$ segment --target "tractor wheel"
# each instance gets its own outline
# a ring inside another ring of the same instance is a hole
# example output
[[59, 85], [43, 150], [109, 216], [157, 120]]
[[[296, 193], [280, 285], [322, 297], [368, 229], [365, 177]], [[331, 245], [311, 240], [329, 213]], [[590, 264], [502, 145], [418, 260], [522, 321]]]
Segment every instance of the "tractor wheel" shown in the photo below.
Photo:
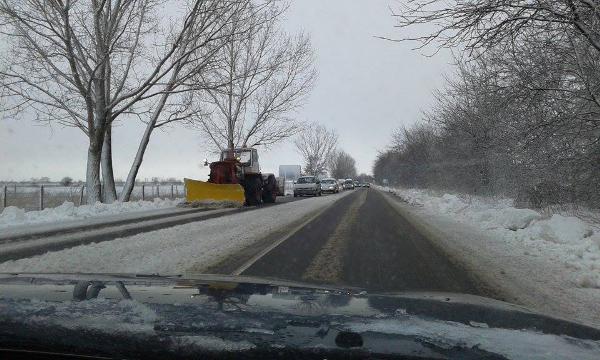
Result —
[[244, 188], [246, 203], [247, 206], [259, 206], [262, 202], [262, 190], [263, 186], [261, 176], [246, 176], [243, 184]]
[[262, 199], [264, 203], [274, 203], [276, 202], [277, 192], [277, 182], [274, 176], [272, 175], [267, 178], [267, 181], [263, 188]]

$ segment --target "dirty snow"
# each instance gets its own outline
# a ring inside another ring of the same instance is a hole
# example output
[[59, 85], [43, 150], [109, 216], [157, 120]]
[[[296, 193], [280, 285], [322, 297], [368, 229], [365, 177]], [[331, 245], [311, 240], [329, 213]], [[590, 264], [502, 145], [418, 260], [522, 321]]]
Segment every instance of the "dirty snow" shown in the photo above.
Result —
[[142, 273], [178, 274], [191, 270], [200, 271], [264, 237], [271, 232], [284, 229], [292, 223], [318, 211], [352, 192], [340, 193], [342, 194], [307, 199], [234, 214], [223, 217], [168, 228], [110, 241], [80, 246], [29, 258], [0, 263], [0, 272], [55, 272], [114, 273]]
[[95, 217], [150, 210], [175, 207], [184, 200], [182, 199], [157, 199], [150, 201], [116, 202], [112, 204], [105, 204], [98, 202], [92, 205], [75, 206], [73, 202], [65, 202], [60, 206], [53, 208], [49, 208], [39, 211], [28, 211], [12, 206], [5, 208], [0, 215], [0, 229], [6, 229], [12, 227], [27, 225], [50, 223], [72, 220], [77, 220]]
[[572, 216], [557, 214], [548, 215], [529, 209], [513, 208], [511, 199], [499, 199], [436, 193], [431, 191], [414, 189], [382, 189], [393, 193], [411, 205], [412, 212], [431, 228], [436, 230], [449, 250], [456, 253], [478, 273], [485, 274], [489, 282], [506, 290], [512, 297], [509, 301], [522, 303], [538, 310], [591, 324], [600, 325], [600, 314], [597, 310], [597, 305], [600, 301], [600, 230], [595, 223]]

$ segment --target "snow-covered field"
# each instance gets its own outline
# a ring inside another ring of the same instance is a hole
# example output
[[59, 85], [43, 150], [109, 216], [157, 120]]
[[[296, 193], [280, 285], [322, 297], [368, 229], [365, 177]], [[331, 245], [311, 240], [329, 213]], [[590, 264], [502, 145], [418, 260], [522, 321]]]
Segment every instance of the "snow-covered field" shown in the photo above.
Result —
[[175, 207], [178, 204], [184, 199], [155, 199], [152, 201], [142, 201], [120, 202], [109, 204], [98, 203], [91, 205], [76, 206], [71, 202], [65, 202], [60, 206], [53, 208], [48, 208], [41, 211], [28, 211], [14, 206], [10, 206], [4, 209], [0, 214], [0, 230], [26, 225], [43, 224], [72, 220], [78, 220], [103, 216], [134, 212]]
[[271, 232], [286, 228], [292, 223], [329, 205], [352, 192], [346, 192], [340, 194], [306, 199], [203, 221], [118, 239], [111, 241], [75, 247], [30, 258], [7, 262], [0, 264], [0, 272], [76, 272], [99, 273], [141, 273], [179, 274], [192, 269], [200, 271], [262, 238]]
[[496, 199], [435, 193], [423, 190], [381, 188], [395, 194], [411, 205], [410, 210], [423, 222], [440, 234], [446, 248], [465, 261], [476, 273], [481, 274], [492, 284], [501, 288], [513, 297], [510, 301], [516, 301], [542, 311], [600, 326], [600, 312], [598, 308], [600, 301], [600, 230], [595, 223], [571, 216], [543, 214], [534, 210], [513, 208], [511, 199]]

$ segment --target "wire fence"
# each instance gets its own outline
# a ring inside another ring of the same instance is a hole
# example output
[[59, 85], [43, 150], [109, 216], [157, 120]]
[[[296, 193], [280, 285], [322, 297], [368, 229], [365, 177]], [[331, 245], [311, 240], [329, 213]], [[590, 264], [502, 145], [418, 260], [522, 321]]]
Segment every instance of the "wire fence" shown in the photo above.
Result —
[[[52, 184], [34, 185], [12, 184], [0, 185], [0, 210], [13, 205], [27, 211], [42, 210], [46, 208], [51, 208], [59, 206], [66, 201], [71, 202], [77, 206], [83, 205], [87, 205], [85, 185], [79, 185], [67, 186]], [[145, 200], [152, 200], [158, 198], [162, 198], [173, 199], [185, 196], [184, 184], [153, 184], [136, 184], [131, 195], [130, 201]], [[122, 186], [117, 185], [117, 193], [121, 192]]]

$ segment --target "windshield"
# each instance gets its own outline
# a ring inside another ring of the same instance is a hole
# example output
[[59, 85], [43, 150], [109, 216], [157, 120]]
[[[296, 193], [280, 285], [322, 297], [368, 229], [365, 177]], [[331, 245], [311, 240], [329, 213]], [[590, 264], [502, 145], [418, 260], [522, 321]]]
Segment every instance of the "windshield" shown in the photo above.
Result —
[[252, 153], [251, 150], [233, 150], [235, 151], [227, 150], [223, 150], [221, 154], [221, 160], [229, 159], [232, 155], [234, 157], [233, 158], [237, 159], [243, 164], [249, 165], [251, 161], [252, 157]]
[[236, 157], [238, 157], [240, 162], [244, 164], [249, 164], [251, 160], [251, 152], [249, 151], [241, 151], [236, 154]]
[[316, 182], [316, 179], [313, 177], [302, 177], [297, 180], [298, 185], [299, 184], [303, 184], [314, 183]]
[[[95, 274], [171, 275], [183, 278], [211, 274], [231, 278], [276, 279], [291, 283], [359, 289], [341, 310], [355, 309], [372, 294], [452, 293], [502, 301], [591, 327], [600, 326], [600, 0], [472, 1], [413, 0], [191, 1], [8, 1], [0, 1], [0, 273], [10, 276], [27, 273], [68, 274], [66, 282], [89, 281], [89, 294], [113, 301], [120, 289], [100, 290]], [[319, 314], [333, 312], [329, 298], [315, 304], [307, 293], [302, 306]], [[183, 330], [177, 326], [155, 322], [148, 330], [156, 336], [164, 328]], [[387, 320], [397, 321], [412, 308], [405, 306]], [[461, 318], [459, 323], [483, 332], [484, 327]], [[7, 305], [0, 283], [0, 320]], [[290, 296], [283, 286], [273, 299]], [[333, 339], [319, 322], [324, 341]], [[242, 312], [250, 299], [236, 302]], [[161, 296], [151, 301], [177, 302]], [[315, 342], [319, 350], [329, 344]]]

